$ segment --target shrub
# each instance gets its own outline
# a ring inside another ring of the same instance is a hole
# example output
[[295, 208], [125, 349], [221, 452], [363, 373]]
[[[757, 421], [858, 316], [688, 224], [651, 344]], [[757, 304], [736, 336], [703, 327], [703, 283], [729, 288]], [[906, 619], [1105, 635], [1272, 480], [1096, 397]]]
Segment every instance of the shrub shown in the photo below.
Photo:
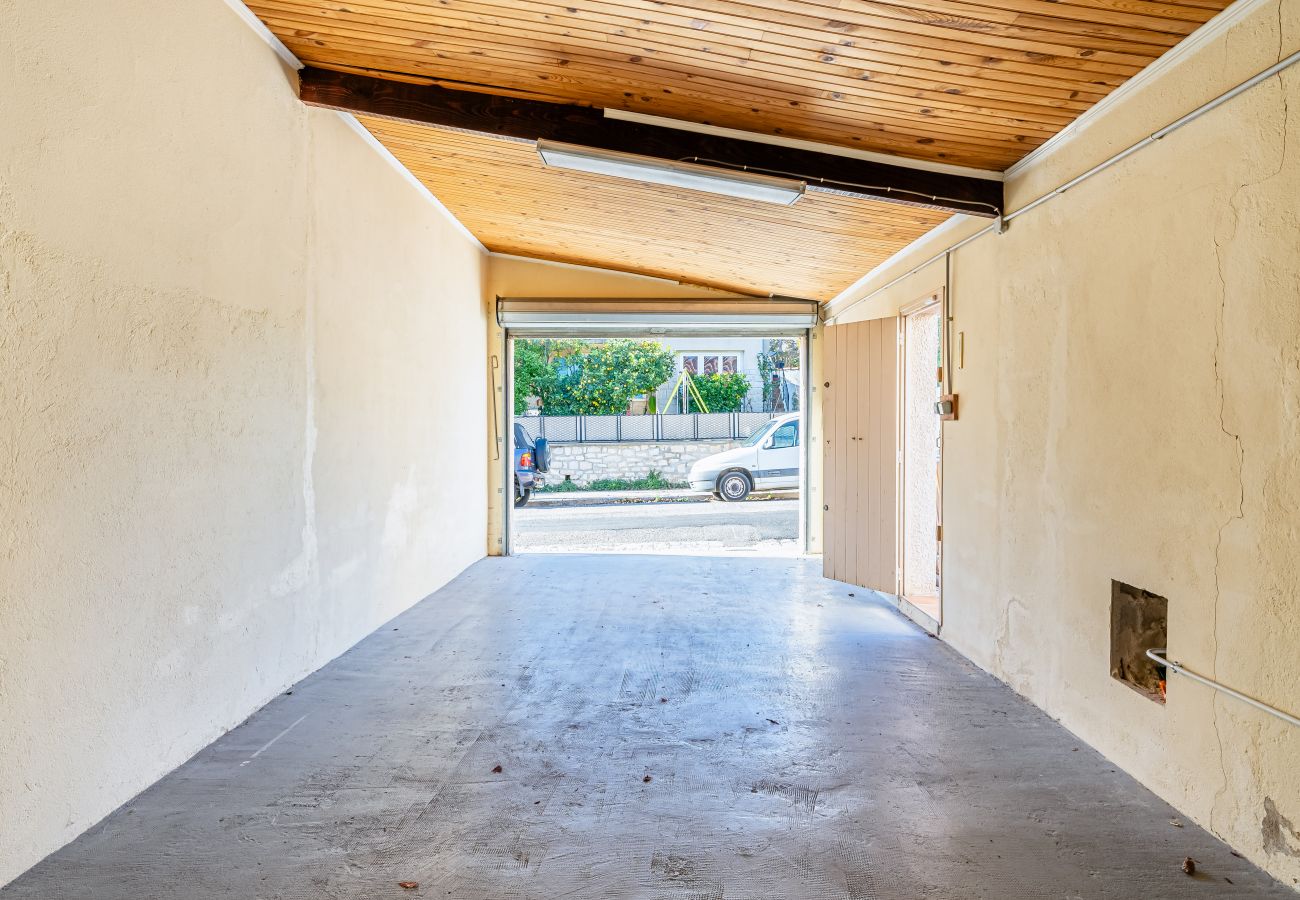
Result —
[[616, 339], [588, 346], [581, 359], [581, 369], [575, 393], [580, 412], [587, 414], [624, 414], [632, 397], [652, 392], [671, 377], [674, 365], [672, 352], [657, 342]]
[[769, 342], [768, 350], [758, 355], [758, 365], [763, 397], [764, 411], [774, 410], [777, 394], [777, 388], [772, 379], [772, 375], [779, 371], [778, 362], [787, 370], [798, 370], [800, 362], [798, 342], [792, 339], [776, 339]]
[[515, 341], [514, 356], [514, 413], [520, 416], [525, 410], [528, 396], [542, 399], [542, 413], [552, 415], [570, 415], [576, 413], [573, 391], [576, 384], [578, 361], [586, 347], [586, 342], [575, 340], [521, 339]]
[[743, 403], [750, 390], [750, 383], [747, 377], [739, 373], [724, 372], [711, 375], [693, 377], [693, 381], [700, 395], [710, 412], [733, 412], [740, 411]]
[[633, 480], [621, 479], [596, 479], [586, 486], [580, 486], [571, 481], [561, 482], [546, 485], [540, 490], [547, 492], [599, 491], [666, 490], [688, 488], [689, 484], [682, 482], [674, 482], [667, 479], [659, 471], [651, 470], [645, 477]]
[[620, 414], [625, 412], [632, 397], [651, 393], [673, 375], [673, 353], [657, 342], [616, 339], [602, 342], [534, 340], [520, 339], [515, 345], [515, 412], [522, 415], [527, 395], [542, 398], [542, 412], [547, 415]]

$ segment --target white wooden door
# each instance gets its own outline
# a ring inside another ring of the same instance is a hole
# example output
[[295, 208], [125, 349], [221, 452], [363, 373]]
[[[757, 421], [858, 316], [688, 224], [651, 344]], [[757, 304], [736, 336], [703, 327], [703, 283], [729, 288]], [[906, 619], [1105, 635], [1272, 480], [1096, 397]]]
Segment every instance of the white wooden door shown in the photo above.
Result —
[[825, 329], [824, 429], [824, 487], [823, 534], [824, 574], [828, 577], [893, 594], [898, 593], [899, 562], [898, 555], [898, 400], [899, 318], [891, 317]]

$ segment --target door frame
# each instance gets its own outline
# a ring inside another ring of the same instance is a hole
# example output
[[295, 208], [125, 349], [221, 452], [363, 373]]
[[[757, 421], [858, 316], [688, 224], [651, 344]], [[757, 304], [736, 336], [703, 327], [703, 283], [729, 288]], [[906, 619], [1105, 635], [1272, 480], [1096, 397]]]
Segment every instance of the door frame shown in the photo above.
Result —
[[514, 461], [515, 449], [514, 426], [515, 422], [514, 405], [514, 362], [515, 340], [507, 329], [504, 333], [505, 350], [504, 355], [505, 364], [502, 378], [504, 398], [502, 404], [504, 447], [501, 463], [504, 467], [501, 496], [502, 504], [503, 556], [514, 556], [513, 538], [514, 534], [515, 466]]
[[[940, 359], [938, 374], [938, 385], [943, 386], [946, 369], [950, 364], [946, 335], [947, 307], [944, 290], [940, 288], [900, 308], [899, 399], [899, 449], [898, 458], [899, 556], [898, 571], [899, 597], [905, 599], [906, 580], [907, 536], [906, 526], [907, 504], [906, 492], [907, 404], [907, 320], [909, 316], [937, 307], [939, 331], [938, 340]], [[944, 446], [943, 421], [938, 421], [938, 458], [936, 466], [936, 507], [935, 512], [938, 615], [934, 619], [942, 626], [944, 603], [943, 476], [945, 452]]]

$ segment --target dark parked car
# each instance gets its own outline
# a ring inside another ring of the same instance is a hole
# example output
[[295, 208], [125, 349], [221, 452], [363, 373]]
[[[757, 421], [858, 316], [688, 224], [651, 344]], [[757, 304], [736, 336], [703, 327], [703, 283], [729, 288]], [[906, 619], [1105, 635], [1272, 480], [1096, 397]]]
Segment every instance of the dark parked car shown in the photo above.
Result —
[[545, 483], [544, 474], [550, 470], [550, 452], [547, 440], [540, 437], [535, 440], [531, 439], [520, 423], [514, 423], [514, 457], [515, 467], [514, 490], [514, 504], [516, 508], [524, 506], [532, 496], [533, 491], [542, 487]]

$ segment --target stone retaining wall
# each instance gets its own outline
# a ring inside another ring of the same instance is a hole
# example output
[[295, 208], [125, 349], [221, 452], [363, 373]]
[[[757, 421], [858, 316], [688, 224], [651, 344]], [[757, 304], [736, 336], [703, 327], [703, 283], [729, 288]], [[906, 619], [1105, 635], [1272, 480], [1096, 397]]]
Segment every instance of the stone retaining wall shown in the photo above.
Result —
[[740, 442], [735, 440], [703, 440], [681, 442], [575, 443], [551, 444], [551, 467], [545, 478], [549, 486], [569, 479], [582, 487], [597, 479], [615, 479], [634, 480], [643, 478], [653, 471], [661, 473], [669, 481], [684, 482], [691, 466], [700, 459], [738, 446]]

